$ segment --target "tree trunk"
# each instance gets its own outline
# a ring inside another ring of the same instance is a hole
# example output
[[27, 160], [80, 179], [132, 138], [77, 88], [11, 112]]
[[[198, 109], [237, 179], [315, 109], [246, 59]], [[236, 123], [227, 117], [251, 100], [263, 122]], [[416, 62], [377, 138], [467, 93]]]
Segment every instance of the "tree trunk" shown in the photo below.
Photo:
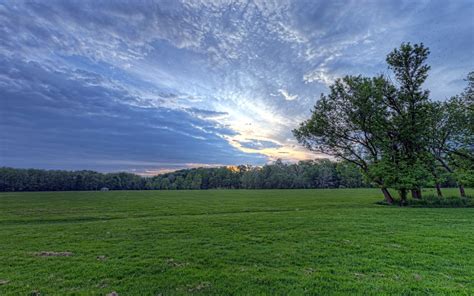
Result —
[[417, 192], [417, 197], [418, 199], [422, 199], [422, 190], [423, 189], [419, 188], [415, 191]]
[[400, 199], [406, 199], [407, 195], [407, 190], [405, 189], [399, 189], [398, 191]]
[[440, 184], [436, 182], [435, 187], [436, 185], [437, 195], [439, 197], [443, 197], [443, 194], [442, 193]]
[[402, 206], [406, 205], [407, 194], [407, 190], [405, 189], [401, 189], [399, 190], [400, 202], [400, 206]]
[[382, 189], [381, 187], [381, 190], [387, 203], [389, 204], [393, 204], [394, 200], [387, 188], [383, 187]]
[[421, 189], [417, 189], [419, 188], [415, 189], [412, 189], [411, 191], [411, 195], [413, 199], [421, 199]]
[[464, 186], [461, 184], [459, 184], [458, 186], [459, 188], [461, 198], [462, 197], [466, 197], [465, 190], [464, 191]]

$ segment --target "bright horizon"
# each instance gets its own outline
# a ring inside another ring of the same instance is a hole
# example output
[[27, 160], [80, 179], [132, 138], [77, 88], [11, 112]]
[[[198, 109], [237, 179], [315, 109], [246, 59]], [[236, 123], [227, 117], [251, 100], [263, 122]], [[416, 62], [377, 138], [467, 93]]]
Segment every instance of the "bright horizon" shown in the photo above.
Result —
[[260, 165], [280, 158], [288, 162], [318, 157], [299, 146], [290, 131], [308, 117], [315, 102], [334, 80], [345, 75], [389, 75], [385, 61], [386, 54], [403, 42], [423, 43], [430, 48], [430, 75], [425, 87], [431, 91], [431, 99], [442, 100], [460, 93], [467, 83], [463, 80], [474, 67], [474, 21], [474, 1], [356, 1], [341, 3], [322, 1], [229, 2], [223, 1], [168, 1], [163, 4], [143, 5], [133, 2], [107, 2], [83, 1], [75, 3], [64, 1], [32, 2], [13, 1], [0, 4], [0, 166], [69, 170], [90, 169], [104, 172], [121, 171], [149, 174], [186, 168], [245, 164]]

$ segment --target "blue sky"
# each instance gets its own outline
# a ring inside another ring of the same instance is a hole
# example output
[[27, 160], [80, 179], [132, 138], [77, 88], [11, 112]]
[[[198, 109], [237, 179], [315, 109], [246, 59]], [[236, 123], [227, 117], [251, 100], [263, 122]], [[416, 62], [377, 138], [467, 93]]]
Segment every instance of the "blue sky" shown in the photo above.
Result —
[[147, 174], [188, 167], [245, 164], [260, 165], [279, 158], [290, 161], [318, 157], [301, 148], [292, 137], [291, 130], [309, 116], [311, 107], [332, 81], [347, 74], [390, 75], [385, 64], [385, 55], [402, 42], [424, 42], [431, 50], [430, 62], [432, 69], [426, 85], [433, 99], [442, 100], [461, 91], [465, 85], [463, 80], [468, 72], [474, 70], [474, 1], [196, 1], [10, 1], [0, 2], [0, 166], [57, 169], [90, 169], [102, 171], [128, 171]]

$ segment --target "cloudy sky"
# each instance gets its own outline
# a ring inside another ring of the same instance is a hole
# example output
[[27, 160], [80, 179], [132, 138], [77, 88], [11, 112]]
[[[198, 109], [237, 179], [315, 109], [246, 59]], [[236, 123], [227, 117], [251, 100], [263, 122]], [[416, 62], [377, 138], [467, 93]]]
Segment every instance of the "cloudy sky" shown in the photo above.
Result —
[[348, 74], [390, 74], [384, 62], [387, 53], [404, 41], [425, 43], [431, 50], [431, 75], [426, 85], [434, 99], [442, 100], [463, 90], [465, 74], [474, 69], [474, 1], [322, 1], [221, 1], [175, 0], [153, 1], [30, 1], [9, 0], [0, 2], [0, 166], [58, 169], [92, 169], [102, 171], [132, 171], [145, 174], [186, 167], [243, 164], [261, 165], [277, 158], [292, 161], [316, 157], [299, 148], [290, 131], [306, 118], [319, 96], [335, 78]]

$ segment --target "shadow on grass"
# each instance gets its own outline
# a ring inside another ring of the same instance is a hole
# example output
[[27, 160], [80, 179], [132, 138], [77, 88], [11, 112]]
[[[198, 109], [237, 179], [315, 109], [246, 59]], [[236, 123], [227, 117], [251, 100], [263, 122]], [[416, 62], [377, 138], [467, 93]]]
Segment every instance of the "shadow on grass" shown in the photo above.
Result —
[[456, 196], [441, 197], [430, 195], [424, 197], [421, 199], [407, 199], [403, 205], [402, 204], [399, 199], [395, 198], [393, 205], [388, 203], [384, 199], [384, 201], [375, 202], [379, 205], [392, 206], [397, 206], [423, 208], [469, 208], [474, 207], [474, 198], [470, 196], [464, 197], [454, 197]]

